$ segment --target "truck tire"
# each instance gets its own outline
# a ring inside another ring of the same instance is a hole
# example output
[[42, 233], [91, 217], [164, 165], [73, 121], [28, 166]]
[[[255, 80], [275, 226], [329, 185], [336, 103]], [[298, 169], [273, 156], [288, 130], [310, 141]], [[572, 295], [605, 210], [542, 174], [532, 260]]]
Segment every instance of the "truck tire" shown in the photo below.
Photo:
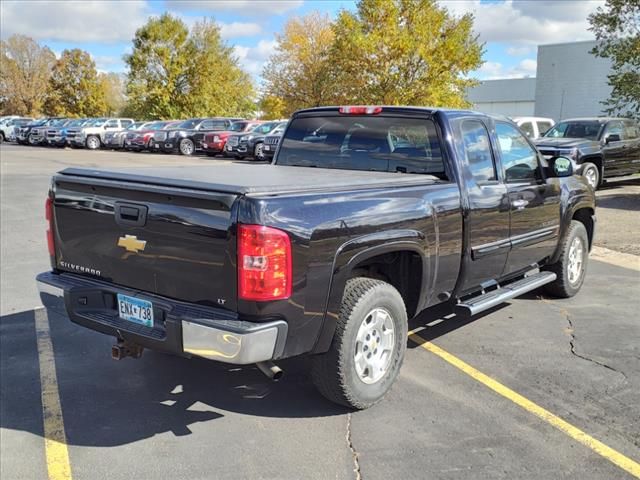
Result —
[[583, 163], [582, 175], [589, 184], [596, 190], [600, 185], [600, 173], [597, 166], [594, 164], [589, 162]]
[[362, 277], [357, 277], [347, 281], [340, 309], [338, 322], [331, 346], [327, 352], [313, 357], [311, 365], [311, 378], [319, 392], [330, 401], [355, 409], [365, 409], [380, 401], [389, 390], [396, 379], [405, 354], [408, 325], [407, 313], [402, 297], [394, 287], [384, 281]]
[[192, 155], [195, 151], [195, 146], [192, 140], [185, 138], [180, 141], [179, 146], [179, 150], [180, 154], [188, 156]]
[[0, 131], [0, 143], [2, 143], [6, 141], [4, 132]]
[[546, 269], [555, 273], [557, 277], [555, 281], [544, 286], [545, 291], [556, 297], [563, 298], [570, 298], [577, 294], [581, 287], [585, 277], [588, 260], [589, 242], [587, 232], [585, 227], [580, 221], [572, 220], [564, 240], [561, 245], [560, 257], [556, 263], [549, 265]]
[[100, 138], [94, 135], [91, 135], [86, 138], [85, 145], [87, 149], [92, 150], [96, 150], [100, 148], [101, 144]]
[[28, 144], [31, 146], [35, 146], [39, 144], [34, 140], [34, 136], [33, 134], [29, 134], [28, 139]]

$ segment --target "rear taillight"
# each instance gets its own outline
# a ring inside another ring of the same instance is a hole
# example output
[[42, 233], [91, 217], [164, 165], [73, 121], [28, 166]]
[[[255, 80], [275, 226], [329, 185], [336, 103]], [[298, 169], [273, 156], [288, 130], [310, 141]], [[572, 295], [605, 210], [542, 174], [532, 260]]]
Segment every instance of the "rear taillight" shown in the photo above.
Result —
[[274, 228], [256, 225], [239, 225], [238, 232], [238, 295], [240, 299], [255, 301], [266, 301], [286, 299], [290, 297], [292, 280], [291, 243], [287, 233]]
[[46, 233], [48, 250], [50, 257], [54, 257], [55, 255], [54, 239], [53, 234], [53, 200], [51, 197], [47, 197], [45, 204], [45, 216], [47, 223], [48, 227]]
[[356, 115], [371, 115], [378, 114], [382, 112], [382, 107], [378, 106], [343, 106], [339, 108], [339, 114]]

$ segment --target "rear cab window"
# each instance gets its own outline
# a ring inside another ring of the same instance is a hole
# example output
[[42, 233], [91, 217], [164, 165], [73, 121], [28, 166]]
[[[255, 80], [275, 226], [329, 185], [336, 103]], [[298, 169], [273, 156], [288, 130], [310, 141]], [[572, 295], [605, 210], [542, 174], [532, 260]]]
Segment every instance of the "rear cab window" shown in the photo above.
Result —
[[434, 122], [427, 118], [414, 118], [386, 115], [334, 115], [328, 114], [320, 116], [302, 116], [294, 118], [287, 129], [282, 141], [275, 163], [279, 165], [402, 173], [429, 174], [444, 180], [447, 179], [440, 142]]

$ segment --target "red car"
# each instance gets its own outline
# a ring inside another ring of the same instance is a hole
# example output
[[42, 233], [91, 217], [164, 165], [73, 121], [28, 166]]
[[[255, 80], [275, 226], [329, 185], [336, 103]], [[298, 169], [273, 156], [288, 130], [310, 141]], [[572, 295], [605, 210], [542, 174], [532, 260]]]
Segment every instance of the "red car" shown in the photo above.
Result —
[[158, 121], [154, 122], [150, 122], [141, 129], [127, 133], [124, 140], [124, 148], [127, 150], [131, 150], [139, 152], [146, 150], [151, 150], [151, 142], [157, 132], [171, 128], [181, 122], [179, 121]]
[[211, 132], [206, 134], [201, 143], [201, 148], [210, 156], [223, 153], [227, 138], [231, 135], [248, 131], [252, 129], [263, 122], [259, 121], [253, 121], [243, 120], [234, 122], [227, 131]]

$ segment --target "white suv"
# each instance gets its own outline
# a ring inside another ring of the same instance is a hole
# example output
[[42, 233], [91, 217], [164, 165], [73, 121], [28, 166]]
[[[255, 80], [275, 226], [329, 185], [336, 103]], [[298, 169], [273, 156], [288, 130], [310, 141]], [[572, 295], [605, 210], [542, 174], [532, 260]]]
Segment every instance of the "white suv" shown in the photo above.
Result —
[[70, 128], [67, 132], [67, 143], [73, 147], [84, 147], [93, 150], [99, 149], [104, 141], [105, 132], [116, 131], [124, 129], [135, 122], [133, 119], [119, 118], [97, 118], [90, 122], [79, 128]]

